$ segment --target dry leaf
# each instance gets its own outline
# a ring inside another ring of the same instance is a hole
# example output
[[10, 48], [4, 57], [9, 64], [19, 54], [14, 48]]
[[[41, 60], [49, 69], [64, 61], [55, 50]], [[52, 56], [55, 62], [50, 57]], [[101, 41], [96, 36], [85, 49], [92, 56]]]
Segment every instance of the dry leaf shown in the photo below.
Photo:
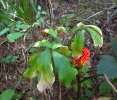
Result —
[[59, 36], [63, 39], [64, 38], [65, 34], [62, 30], [57, 30]]
[[47, 37], [48, 35], [48, 33], [43, 30], [41, 30], [40, 33], [41, 33], [43, 37]]

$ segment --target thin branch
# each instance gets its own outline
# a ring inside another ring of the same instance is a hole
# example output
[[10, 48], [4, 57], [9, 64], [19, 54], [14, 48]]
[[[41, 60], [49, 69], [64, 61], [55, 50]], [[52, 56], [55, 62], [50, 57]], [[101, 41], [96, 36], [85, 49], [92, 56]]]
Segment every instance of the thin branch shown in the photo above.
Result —
[[117, 93], [117, 91], [113, 84], [112, 84], [106, 74], [104, 73], [103, 75], [105, 79], [105, 81], [109, 84], [107, 85], [111, 85], [110, 86], [115, 93]]
[[[104, 12], [105, 11], [107, 10], [103, 10], [101, 11], [96, 13], [92, 15], [85, 19], [87, 20], [95, 16]], [[114, 7], [110, 7], [108, 10], [112, 9], [116, 7], [117, 7], [117, 6], [112, 6]], [[82, 22], [84, 22], [83, 20]]]

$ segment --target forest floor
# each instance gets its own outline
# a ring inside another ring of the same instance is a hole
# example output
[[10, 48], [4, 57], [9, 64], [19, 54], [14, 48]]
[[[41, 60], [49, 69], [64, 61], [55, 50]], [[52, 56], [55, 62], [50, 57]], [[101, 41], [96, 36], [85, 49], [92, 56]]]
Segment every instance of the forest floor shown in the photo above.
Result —
[[[69, 27], [70, 29], [76, 26], [79, 22], [83, 22], [85, 24], [92, 24], [98, 26], [103, 32], [104, 38], [104, 42], [103, 47], [99, 48], [95, 48], [93, 45], [92, 41], [88, 41], [91, 39], [87, 36], [86, 37], [86, 42], [85, 46], [91, 50], [91, 56], [89, 60], [88, 65], [90, 70], [90, 74], [94, 74], [95, 73], [95, 69], [98, 63], [101, 58], [100, 56], [105, 54], [113, 56], [113, 54], [110, 47], [110, 35], [112, 35], [117, 38], [117, 13], [115, 13], [117, 10], [117, 5], [113, 4], [109, 1], [108, 0], [105, 2], [97, 0], [91, 0], [84, 3], [79, 3], [79, 4], [74, 0], [72, 1], [74, 2], [63, 2], [62, 7], [58, 6], [58, 3], [54, 2], [54, 11], [55, 19], [54, 21], [56, 25], [60, 23], [65, 19], [76, 14], [75, 18], [79, 18], [79, 20], [72, 21], [65, 23], [64, 27]], [[15, 56], [24, 54], [18, 58], [14, 64], [8, 63], [0, 63], [0, 92], [1, 92], [7, 89], [13, 89], [19, 81], [20, 83], [16, 89], [18, 93], [22, 94], [22, 99], [19, 100], [45, 100], [46, 96], [47, 98], [51, 98], [47, 100], [60, 100], [60, 94], [62, 99], [63, 100], [77, 100], [77, 94], [74, 90], [72, 85], [70, 88], [67, 88], [63, 85], [61, 85], [57, 78], [56, 81], [53, 86], [52, 90], [47, 90], [45, 94], [43, 92], [43, 94], [38, 91], [36, 87], [37, 82], [36, 79], [30, 80], [26, 80], [28, 79], [20, 81], [22, 77], [22, 75], [28, 65], [28, 61], [29, 57], [25, 55], [25, 49], [23, 44], [22, 39], [18, 40], [14, 43], [6, 42], [1, 45], [0, 46], [0, 59], [7, 57], [9, 55]], [[93, 88], [91, 89], [95, 88], [94, 86], [97, 86], [99, 80], [97, 79], [92, 79], [93, 82], [94, 80], [94, 84]], [[28, 37], [26, 40], [29, 46], [32, 42], [32, 38]], [[0, 42], [4, 41], [5, 37], [3, 36], [1, 37], [0, 38]], [[41, 40], [44, 38], [40, 35], [39, 40]], [[66, 41], [64, 45], [67, 44], [67, 38], [69, 37], [66, 37]], [[117, 95], [113, 94], [113, 96], [117, 96]], [[91, 99], [92, 98], [88, 99], [91, 100]], [[69, 30], [68, 33], [69, 35]]]

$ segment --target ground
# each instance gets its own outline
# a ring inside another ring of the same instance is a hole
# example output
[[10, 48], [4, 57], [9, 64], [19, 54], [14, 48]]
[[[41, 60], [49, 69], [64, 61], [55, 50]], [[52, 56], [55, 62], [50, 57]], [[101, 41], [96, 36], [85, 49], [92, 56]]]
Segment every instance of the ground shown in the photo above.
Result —
[[[105, 1], [103, 0], [101, 1], [97, 0], [93, 0], [87, 1], [89, 0], [84, 1], [80, 0], [78, 0], [83, 2], [84, 3], [79, 3], [74, 0], [73, 1], [73, 2], [70, 0], [70, 2], [63, 2], [63, 5], [59, 6], [58, 3], [54, 2], [54, 9], [55, 19], [54, 21], [56, 25], [60, 23], [67, 17], [67, 18], [73, 15], [74, 14], [78, 14], [74, 17], [80, 19], [78, 20], [68, 22], [63, 26], [67, 27], [72, 28], [76, 26], [77, 23], [82, 22], [85, 24], [92, 24], [97, 26], [103, 31], [104, 39], [104, 44], [102, 48], [94, 48], [92, 40], [88, 37], [90, 36], [86, 36], [86, 42], [85, 46], [91, 50], [91, 56], [89, 60], [88, 65], [90, 69], [91, 74], [95, 73], [95, 69], [100, 59], [101, 59], [100, 56], [104, 54], [112, 55], [113, 57], [113, 54], [110, 47], [110, 35], [112, 35], [117, 38], [117, 33], [116, 35], [117, 29], [117, 19], [115, 11], [117, 10], [117, 5], [111, 3], [114, 3], [110, 0]], [[0, 39], [0, 44], [1, 42], [0, 49], [0, 59], [7, 57], [9, 55], [15, 56], [19, 55], [20, 57], [15, 61], [17, 62], [13, 64], [9, 63], [0, 63], [0, 93], [5, 90], [10, 88], [13, 89], [19, 81], [20, 83], [19, 83], [16, 89], [19, 94], [23, 89], [25, 92], [20, 100], [35, 100], [31, 98], [36, 98], [36, 100], [44, 100], [47, 98], [51, 98], [47, 100], [59, 100], [61, 95], [62, 100], [77, 100], [77, 95], [72, 86], [70, 88], [66, 88], [62, 83], [61, 85], [59, 81], [56, 76], [56, 81], [53, 86], [52, 90], [47, 90], [46, 93], [41, 93], [37, 90], [36, 86], [37, 82], [36, 79], [30, 80], [24, 79], [20, 82], [21, 78], [23, 73], [26, 69], [28, 65], [28, 62], [29, 56], [27, 56], [23, 55], [27, 53], [32, 54], [29, 52], [25, 52], [25, 46], [22, 41], [22, 38], [14, 43], [6, 42], [2, 43], [5, 39], [5, 36], [1, 36]], [[32, 37], [31, 39], [29, 35], [26, 40], [27, 42], [27, 46], [29, 46], [32, 42]], [[67, 36], [65, 36], [65, 40], [64, 45], [68, 44], [67, 38], [68, 40], [69, 34], [69, 29], [68, 32]], [[42, 40], [44, 37], [43, 38], [39, 32], [39, 40]], [[92, 81], [98, 81], [97, 79], [93, 79]], [[106, 11], [106, 8], [110, 8], [108, 9]], [[117, 96], [117, 95], [113, 95], [116, 96]]]

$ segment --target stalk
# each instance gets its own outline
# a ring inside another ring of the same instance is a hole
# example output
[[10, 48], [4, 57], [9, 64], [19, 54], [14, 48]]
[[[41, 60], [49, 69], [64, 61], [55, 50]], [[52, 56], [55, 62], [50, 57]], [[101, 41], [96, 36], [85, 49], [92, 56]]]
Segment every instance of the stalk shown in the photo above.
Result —
[[81, 83], [89, 79], [99, 76], [103, 76], [102, 72], [101, 74], [96, 74], [85, 78], [80, 81], [80, 83]]
[[80, 94], [81, 90], [80, 92], [81, 88], [80, 77], [80, 69], [76, 69], [78, 70], [77, 81], [78, 85], [78, 89], [77, 96], [78, 100], [80, 100], [80, 96], [81, 92]]
[[[102, 74], [96, 74], [85, 78], [78, 83], [79, 84], [80, 84], [85, 81], [92, 78], [99, 76], [103, 76], [105, 80], [115, 93], [117, 94], [117, 90], [116, 89], [109, 79], [105, 73], [100, 73]], [[78, 98], [78, 100], [79, 100], [79, 99]]]

